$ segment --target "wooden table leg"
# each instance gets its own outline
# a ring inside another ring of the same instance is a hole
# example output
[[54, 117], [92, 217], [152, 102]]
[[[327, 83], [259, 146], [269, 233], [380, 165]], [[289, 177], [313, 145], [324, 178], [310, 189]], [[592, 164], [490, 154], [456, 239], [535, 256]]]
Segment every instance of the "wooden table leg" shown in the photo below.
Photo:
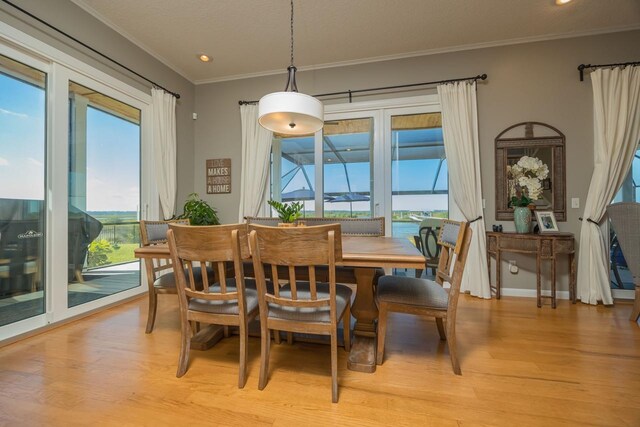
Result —
[[373, 281], [375, 274], [375, 268], [355, 268], [354, 271], [357, 285], [356, 296], [351, 311], [356, 321], [353, 334], [352, 345], [347, 366], [351, 370], [369, 373], [375, 372], [376, 368], [375, 358], [376, 340], [376, 321], [378, 317], [378, 310], [375, 301], [373, 291]]

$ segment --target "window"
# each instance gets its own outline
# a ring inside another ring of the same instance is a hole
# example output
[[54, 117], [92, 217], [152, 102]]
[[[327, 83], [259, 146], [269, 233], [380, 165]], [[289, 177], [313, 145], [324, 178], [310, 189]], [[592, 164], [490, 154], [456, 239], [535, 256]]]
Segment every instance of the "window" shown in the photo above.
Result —
[[432, 216], [448, 217], [448, 175], [437, 95], [384, 101], [325, 106], [325, 126], [317, 134], [300, 137], [274, 136], [272, 162], [272, 185], [271, 198], [283, 201], [303, 201], [305, 208], [304, 216], [344, 217], [386, 216], [387, 234], [412, 239], [417, 233], [421, 219]]
[[397, 237], [410, 237], [418, 234], [420, 221], [428, 217], [448, 218], [448, 176], [440, 113], [422, 113], [424, 114], [396, 115], [391, 117], [392, 145], [392, 209], [393, 235]]

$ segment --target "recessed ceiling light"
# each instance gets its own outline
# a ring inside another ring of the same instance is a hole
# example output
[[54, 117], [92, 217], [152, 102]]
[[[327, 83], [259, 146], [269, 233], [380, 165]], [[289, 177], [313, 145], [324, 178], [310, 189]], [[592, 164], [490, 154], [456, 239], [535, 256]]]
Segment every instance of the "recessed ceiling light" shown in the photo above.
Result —
[[346, 151], [351, 151], [352, 149], [351, 148], [347, 148]]
[[204, 62], [208, 62], [212, 61], [212, 58], [209, 56], [205, 54], [199, 54], [198, 57], [200, 61]]
[[563, 5], [568, 3], [572, 1], [573, 0], [555, 0], [555, 4], [558, 5]]
[[327, 158], [327, 162], [331, 162], [333, 160], [331, 158]]

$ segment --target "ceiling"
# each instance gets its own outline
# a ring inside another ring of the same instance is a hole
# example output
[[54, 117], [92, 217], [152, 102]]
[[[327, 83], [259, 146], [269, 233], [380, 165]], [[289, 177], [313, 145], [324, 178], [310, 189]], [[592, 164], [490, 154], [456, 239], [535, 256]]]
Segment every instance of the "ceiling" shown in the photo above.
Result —
[[[640, 28], [640, 0], [575, 0], [563, 6], [556, 6], [553, 0], [294, 0], [295, 64], [300, 70], [351, 64], [473, 48]], [[290, 60], [290, 2], [285, 0], [72, 0], [192, 82], [204, 83], [285, 72]], [[196, 56], [204, 52], [214, 58], [212, 62], [202, 64]]]

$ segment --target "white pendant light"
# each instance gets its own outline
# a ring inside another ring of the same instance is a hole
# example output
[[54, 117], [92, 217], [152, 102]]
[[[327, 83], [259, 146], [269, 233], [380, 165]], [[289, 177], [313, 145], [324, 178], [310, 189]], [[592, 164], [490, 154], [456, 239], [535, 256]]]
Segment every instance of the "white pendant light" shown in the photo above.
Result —
[[300, 135], [314, 133], [322, 128], [324, 123], [324, 108], [322, 103], [317, 99], [309, 95], [303, 94], [298, 92], [295, 76], [297, 70], [293, 63], [293, 0], [291, 0], [291, 64], [288, 68], [288, 80], [284, 91], [267, 94], [259, 100], [259, 122], [264, 128], [277, 133], [293, 135]]

